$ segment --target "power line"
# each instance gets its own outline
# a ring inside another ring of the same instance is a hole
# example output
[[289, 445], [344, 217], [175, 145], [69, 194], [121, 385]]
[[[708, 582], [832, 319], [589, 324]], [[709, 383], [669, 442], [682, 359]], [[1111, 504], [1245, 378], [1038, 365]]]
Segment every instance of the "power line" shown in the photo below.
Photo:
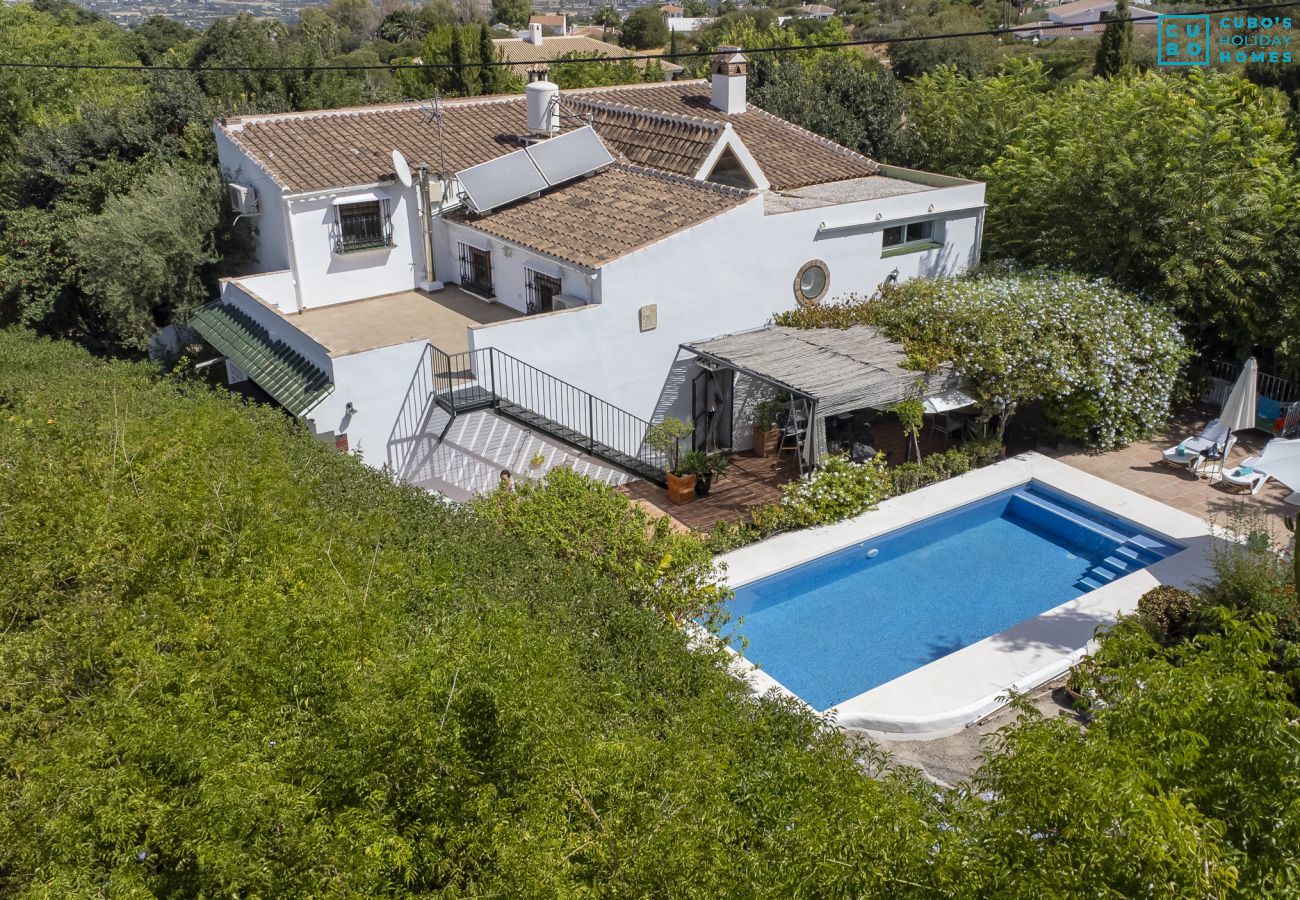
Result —
[[[477, 69], [493, 67], [514, 67], [535, 64], [561, 65], [571, 63], [608, 63], [630, 61], [671, 60], [712, 57], [717, 54], [717, 49], [671, 53], [638, 54], [523, 61], [498, 60], [468, 63], [414, 63], [245, 66], [90, 64], [69, 63], [0, 61], [0, 69], [28, 69], [152, 72], [328, 72]], [[939, 34], [876, 37], [808, 45], [787, 45], [741, 49], [741, 53], [752, 56], [769, 53], [808, 52], [831, 49], [911, 43], [974, 37], [1013, 35], [1025, 25], [1015, 27]], [[1211, 16], [1229, 13], [1235, 14], [1285, 9], [1300, 6], [1300, 0], [1286, 0], [1267, 4], [1209, 9], [1195, 14]], [[1140, 18], [1130, 17], [1125, 19], [1105, 17], [1097, 23], [1060, 23], [1040, 22], [1026, 23], [1035, 31], [1078, 29], [1081, 24], [1138, 23], [1154, 23], [1159, 20], [1149, 16]]]

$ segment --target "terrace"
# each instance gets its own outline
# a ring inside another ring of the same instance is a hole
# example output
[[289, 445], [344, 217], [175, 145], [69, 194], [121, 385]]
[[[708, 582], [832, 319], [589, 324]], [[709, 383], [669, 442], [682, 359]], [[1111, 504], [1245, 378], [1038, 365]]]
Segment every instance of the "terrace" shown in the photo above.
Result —
[[520, 318], [524, 314], [504, 305], [487, 302], [464, 291], [454, 285], [449, 285], [434, 294], [414, 290], [358, 301], [308, 309], [298, 314], [285, 314], [285, 319], [325, 348], [332, 357], [425, 339], [448, 354], [467, 352], [469, 328]]

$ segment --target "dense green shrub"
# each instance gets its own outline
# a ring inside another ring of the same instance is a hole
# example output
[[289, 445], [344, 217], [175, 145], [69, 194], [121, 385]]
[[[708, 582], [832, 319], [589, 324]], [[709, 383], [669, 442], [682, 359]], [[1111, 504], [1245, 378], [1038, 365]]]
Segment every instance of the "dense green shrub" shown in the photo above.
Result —
[[872, 508], [890, 494], [890, 482], [882, 456], [864, 463], [855, 463], [842, 454], [825, 457], [818, 468], [782, 486], [781, 506], [786, 527], [806, 527], [827, 524], [855, 516]]
[[1138, 602], [1137, 617], [1147, 629], [1154, 639], [1162, 643], [1174, 643], [1187, 636], [1195, 614], [1200, 605], [1199, 597], [1189, 592], [1169, 585], [1162, 585], [1148, 591], [1140, 597]]
[[36, 897], [112, 896], [713, 895], [720, 884], [741, 895], [886, 895], [895, 879], [925, 882], [935, 840], [929, 793], [906, 780], [863, 778], [865, 759], [806, 714], [780, 703], [755, 702], [708, 651], [693, 651], [645, 593], [646, 570], [673, 556], [662, 577], [673, 608], [710, 569], [698, 548], [655, 532], [639, 540], [626, 498], [563, 475], [492, 508], [449, 508], [315, 442], [291, 419], [194, 384], [158, 379], [147, 366], [96, 361], [78, 349], [0, 332], [0, 775], [0, 868], [6, 893]]
[[1126, 619], [1103, 637], [1083, 687], [1094, 700], [1090, 723], [1085, 729], [1071, 716], [1047, 716], [1025, 703], [1023, 717], [989, 744], [990, 759], [974, 781], [984, 793], [953, 812], [951, 826], [967, 835], [966, 848], [975, 856], [1001, 859], [1005, 867], [973, 867], [963, 892], [971, 896], [1292, 897], [1300, 884], [1300, 711], [1286, 699], [1284, 685], [1272, 669], [1268, 649], [1273, 637], [1264, 622], [1235, 620], [1224, 614], [1216, 632], [1166, 648], [1156, 644], [1136, 619]]
[[563, 467], [550, 471], [542, 484], [524, 484], [511, 491], [499, 490], [474, 502], [475, 512], [510, 535], [524, 535], [538, 542], [548, 553], [609, 577], [611, 583], [630, 591], [630, 600], [655, 609], [676, 623], [713, 614], [726, 595], [710, 553], [696, 535], [674, 531], [667, 516], [651, 517], [644, 508], [629, 502], [626, 496]]

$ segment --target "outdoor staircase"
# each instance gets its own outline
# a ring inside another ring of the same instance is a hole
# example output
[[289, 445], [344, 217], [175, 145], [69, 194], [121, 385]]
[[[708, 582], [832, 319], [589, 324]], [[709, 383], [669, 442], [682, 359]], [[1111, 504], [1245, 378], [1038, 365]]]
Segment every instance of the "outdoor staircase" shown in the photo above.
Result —
[[644, 445], [644, 437], [651, 423], [493, 347], [451, 355], [427, 343], [408, 389], [389, 442], [389, 464], [398, 477], [403, 477], [410, 445], [428, 424], [432, 410], [439, 407], [449, 415], [446, 427], [459, 415], [485, 409], [643, 479], [662, 485], [666, 482], [666, 459], [662, 453]]

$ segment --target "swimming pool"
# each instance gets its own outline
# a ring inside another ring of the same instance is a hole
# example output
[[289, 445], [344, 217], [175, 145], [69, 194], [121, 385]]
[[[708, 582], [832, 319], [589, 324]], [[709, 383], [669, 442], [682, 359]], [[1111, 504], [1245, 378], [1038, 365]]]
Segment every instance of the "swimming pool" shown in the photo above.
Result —
[[738, 587], [729, 607], [734, 619], [722, 636], [747, 638], [744, 656], [815, 709], [825, 710], [1179, 552], [1181, 546], [1109, 513], [1037, 483], [1021, 485]]

